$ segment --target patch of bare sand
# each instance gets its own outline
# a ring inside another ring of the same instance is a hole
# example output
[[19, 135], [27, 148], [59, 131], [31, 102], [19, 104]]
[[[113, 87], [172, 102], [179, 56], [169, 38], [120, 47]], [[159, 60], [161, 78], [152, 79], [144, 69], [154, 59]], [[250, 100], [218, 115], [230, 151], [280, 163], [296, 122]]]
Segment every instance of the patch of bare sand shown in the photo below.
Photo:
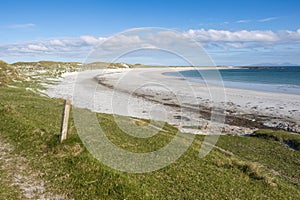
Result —
[[53, 194], [47, 191], [45, 186], [45, 182], [40, 178], [40, 172], [36, 171], [37, 170], [31, 168], [29, 164], [30, 160], [19, 155], [17, 155], [13, 152], [14, 148], [10, 144], [6, 143], [3, 139], [0, 138], [0, 166], [1, 170], [5, 171], [6, 175], [5, 180], [11, 183], [11, 186], [15, 186], [19, 187], [22, 192], [23, 196], [28, 199], [40, 199], [38, 200], [51, 199], [56, 200], [61, 199], [65, 199], [65, 197], [61, 195]]

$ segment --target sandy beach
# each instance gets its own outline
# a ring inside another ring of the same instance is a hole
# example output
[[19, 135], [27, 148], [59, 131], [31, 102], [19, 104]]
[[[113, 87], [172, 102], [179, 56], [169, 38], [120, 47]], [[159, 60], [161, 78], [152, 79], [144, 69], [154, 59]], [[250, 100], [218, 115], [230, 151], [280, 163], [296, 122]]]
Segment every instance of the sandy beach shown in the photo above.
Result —
[[183, 77], [175, 77], [163, 75], [165, 72], [185, 70], [192, 68], [137, 68], [135, 69], [114, 69], [90, 70], [65, 74], [58, 84], [48, 86], [47, 94], [51, 97], [62, 98], [68, 98], [72, 100], [73, 105], [82, 108], [87, 108], [96, 112], [115, 114], [157, 120], [167, 122], [176, 126], [182, 131], [199, 134], [207, 134], [206, 128], [211, 119], [211, 111], [219, 110], [224, 116], [225, 123], [223, 127], [223, 133], [236, 134], [248, 134], [259, 128], [269, 127], [287, 130], [295, 132], [299, 132], [300, 107], [300, 96], [291, 94], [276, 93], [230, 88], [208, 85], [204, 83], [193, 82]]

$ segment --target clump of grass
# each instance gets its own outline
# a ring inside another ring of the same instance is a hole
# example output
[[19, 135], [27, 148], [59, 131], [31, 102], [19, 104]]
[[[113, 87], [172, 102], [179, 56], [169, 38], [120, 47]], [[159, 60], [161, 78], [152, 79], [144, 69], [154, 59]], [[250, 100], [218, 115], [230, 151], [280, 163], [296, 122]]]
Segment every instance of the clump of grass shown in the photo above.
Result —
[[[221, 136], [217, 144], [221, 148], [229, 150], [236, 156], [244, 160], [252, 162], [261, 164], [268, 172], [274, 175], [278, 178], [282, 180], [286, 181], [296, 186], [299, 191], [300, 187], [300, 170], [299, 166], [300, 152], [299, 150], [293, 151], [281, 143], [273, 139], [267, 139], [263, 137], [253, 137], [235, 136], [225, 135]], [[262, 130], [262, 132], [274, 132], [271, 130]], [[289, 132], [285, 134], [291, 135]], [[295, 135], [296, 137], [299, 135]]]
[[217, 166], [226, 168], [231, 169], [231, 168], [235, 168], [239, 170], [243, 173], [247, 175], [251, 178], [255, 180], [262, 181], [266, 184], [273, 187], [277, 186], [278, 185], [274, 182], [274, 178], [263, 169], [263, 166], [258, 163], [247, 161], [243, 161], [233, 157], [229, 157], [225, 159], [218, 159], [216, 162]]
[[273, 140], [287, 145], [291, 148], [295, 150], [300, 150], [300, 134], [296, 134], [284, 131], [279, 131], [266, 129], [262, 129], [262, 130], [255, 131], [254, 133], [249, 136], [253, 137], [262, 138], [268, 140]]
[[138, 119], [132, 118], [133, 123], [138, 126], [143, 127], [145, 127], [149, 125], [149, 121], [148, 123], [147, 121]]

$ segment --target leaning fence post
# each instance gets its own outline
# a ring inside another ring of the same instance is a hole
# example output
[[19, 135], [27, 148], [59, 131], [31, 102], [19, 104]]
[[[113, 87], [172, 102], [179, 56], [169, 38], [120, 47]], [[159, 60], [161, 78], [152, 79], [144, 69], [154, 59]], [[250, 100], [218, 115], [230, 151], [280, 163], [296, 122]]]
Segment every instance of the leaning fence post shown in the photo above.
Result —
[[68, 100], [68, 99], [64, 101], [64, 108], [62, 118], [61, 130], [60, 137], [60, 142], [61, 142], [67, 138], [68, 123], [69, 119], [70, 109], [71, 105], [70, 100]]

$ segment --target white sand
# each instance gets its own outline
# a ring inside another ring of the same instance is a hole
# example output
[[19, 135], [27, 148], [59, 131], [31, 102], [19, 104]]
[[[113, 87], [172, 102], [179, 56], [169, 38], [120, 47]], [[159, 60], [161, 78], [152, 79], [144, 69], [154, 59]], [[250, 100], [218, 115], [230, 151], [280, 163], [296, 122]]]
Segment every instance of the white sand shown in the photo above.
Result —
[[[182, 77], [174, 77], [162, 75], [165, 72], [184, 70], [188, 68], [139, 68], [137, 69], [124, 69], [92, 70], [65, 74], [59, 84], [55, 85], [50, 85], [47, 94], [52, 97], [70, 98], [75, 106], [90, 109], [96, 112], [111, 113], [128, 116], [166, 121], [179, 127], [200, 125], [201, 127], [205, 127], [209, 121], [201, 119], [199, 112], [195, 112], [198, 104], [206, 107], [221, 108], [226, 110], [232, 115], [252, 114], [253, 115], [263, 115], [273, 118], [277, 118], [284, 122], [286, 120], [298, 123], [300, 118], [300, 95], [263, 92], [257, 91], [219, 87], [210, 85], [208, 89], [204, 83], [191, 82]], [[240, 128], [232, 126], [227, 127], [226, 131]], [[247, 129], [242, 129], [240, 133], [250, 131]], [[194, 130], [186, 130], [184, 131], [195, 132]], [[102, 84], [97, 84], [99, 79]], [[171, 104], [180, 105], [178, 107]]]

